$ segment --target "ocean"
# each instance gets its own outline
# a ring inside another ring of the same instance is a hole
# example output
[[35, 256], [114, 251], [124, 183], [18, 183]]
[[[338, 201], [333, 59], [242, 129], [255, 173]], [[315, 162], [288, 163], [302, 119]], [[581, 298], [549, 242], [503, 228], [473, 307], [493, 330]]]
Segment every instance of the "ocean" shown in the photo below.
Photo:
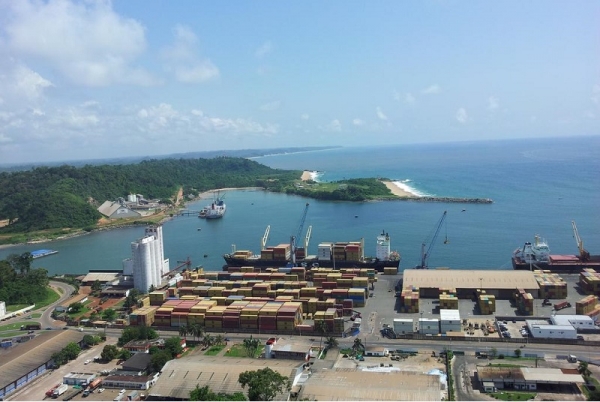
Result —
[[[593, 254], [600, 254], [600, 136], [563, 138], [510, 140], [368, 147], [347, 147], [316, 151], [275, 155], [253, 158], [257, 162], [276, 168], [317, 171], [316, 180], [333, 181], [347, 178], [370, 177], [386, 178], [401, 184], [408, 190], [417, 194], [443, 197], [492, 198], [493, 204], [467, 204], [411, 201], [341, 202], [320, 201], [291, 195], [245, 190], [226, 191], [227, 211], [223, 219], [206, 221], [193, 216], [175, 218], [163, 224], [165, 254], [172, 267], [189, 257], [194, 266], [201, 265], [207, 270], [220, 270], [224, 262], [221, 256], [233, 249], [258, 251], [266, 227], [270, 225], [269, 245], [288, 243], [291, 235], [297, 235], [306, 202], [309, 206], [300, 239], [302, 244], [308, 226], [313, 227], [308, 254], [316, 254], [318, 243], [328, 241], [364, 241], [366, 255], [375, 255], [375, 237], [384, 231], [390, 235], [392, 248], [402, 254], [401, 269], [411, 268], [420, 263], [422, 243], [430, 250], [428, 266], [460, 269], [511, 269], [510, 257], [514, 249], [533, 239], [536, 234], [547, 240], [553, 254], [578, 254], [571, 221], [575, 222], [586, 249]], [[130, 243], [143, 235], [143, 227], [128, 227], [59, 241], [0, 249], [0, 260], [11, 254], [45, 248], [59, 250], [58, 254], [35, 260], [34, 267], [45, 267], [51, 274], [85, 273], [92, 269], [121, 269], [123, 260], [131, 255]], [[447, 215], [435, 242], [431, 241], [445, 210]], [[189, 209], [198, 210], [211, 200], [200, 200], [190, 204]]]

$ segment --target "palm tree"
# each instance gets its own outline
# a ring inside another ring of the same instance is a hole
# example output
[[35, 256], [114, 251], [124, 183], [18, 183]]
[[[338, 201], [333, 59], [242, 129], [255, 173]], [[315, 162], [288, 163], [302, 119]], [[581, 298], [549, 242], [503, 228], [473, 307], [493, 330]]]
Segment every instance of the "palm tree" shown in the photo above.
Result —
[[577, 369], [578, 371], [587, 382], [587, 378], [591, 375], [591, 371], [588, 366], [588, 362], [582, 361], [580, 361]]
[[179, 327], [179, 334], [182, 338], [186, 339], [186, 334], [187, 336], [190, 332], [190, 328], [188, 328], [188, 326], [184, 324]]
[[214, 340], [215, 345], [220, 346], [225, 344], [225, 341], [223, 335], [220, 334], [216, 336]]
[[190, 327], [190, 333], [194, 338], [196, 341], [204, 336], [204, 329], [201, 325], [197, 323], [193, 323]]
[[251, 334], [250, 338], [244, 339], [243, 342], [243, 346], [246, 352], [247, 356], [252, 358], [256, 357], [257, 354], [260, 347], [260, 340], [256, 338], [253, 338]]
[[360, 338], [356, 338], [354, 341], [352, 348], [353, 352], [355, 355], [360, 351], [364, 353], [365, 349], [365, 347], [361, 339]]
[[203, 337], [202, 343], [205, 347], [209, 347], [213, 345], [214, 343], [214, 337], [207, 333], [205, 333]]
[[334, 349], [338, 347], [338, 341], [335, 337], [331, 336], [330, 336], [326, 339], [325, 344], [326, 349]]
[[319, 353], [321, 352], [322, 348], [322, 342], [323, 336], [327, 333], [327, 329], [326, 325], [324, 321], [317, 321], [315, 324], [315, 331], [319, 333], [320, 334], [320, 338]]

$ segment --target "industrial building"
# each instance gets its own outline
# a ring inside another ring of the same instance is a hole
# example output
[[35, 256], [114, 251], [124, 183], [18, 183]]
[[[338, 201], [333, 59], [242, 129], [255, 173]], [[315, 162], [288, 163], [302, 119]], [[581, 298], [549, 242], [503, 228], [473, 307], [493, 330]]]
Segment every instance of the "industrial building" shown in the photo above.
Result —
[[477, 290], [485, 290], [486, 294], [493, 296], [497, 299], [503, 299], [507, 300], [513, 297], [515, 289], [522, 289], [538, 298], [539, 286], [533, 272], [527, 271], [504, 270], [500, 271], [494, 270], [418, 269], [406, 269], [403, 275], [403, 289], [417, 289], [418, 295], [424, 298], [438, 298], [440, 294], [440, 289], [455, 289], [457, 298], [462, 299], [473, 299]]
[[297, 341], [293, 341], [288, 339], [279, 338], [279, 339], [267, 341], [265, 348], [265, 358], [285, 359], [294, 360], [308, 360], [310, 353], [312, 342], [306, 342], [301, 339]]
[[[208, 386], [214, 393], [233, 393], [238, 392], [247, 393], [238, 382], [239, 376], [242, 372], [259, 370], [267, 367], [292, 380], [302, 373], [303, 362], [286, 360], [272, 359], [224, 358], [214, 357], [203, 357], [200, 364], [196, 357], [184, 357], [182, 358], [168, 361], [163, 368], [161, 374], [148, 394], [147, 400], [189, 400], [189, 394], [197, 386]], [[288, 400], [287, 391], [285, 394], [277, 395], [273, 400]]]
[[164, 258], [164, 251], [162, 226], [151, 226], [146, 228], [144, 237], [131, 243], [132, 257], [124, 261], [124, 272], [132, 271], [133, 275], [133, 287], [146, 294], [151, 286], [160, 287], [162, 281], [162, 277], [169, 272], [169, 260]]
[[577, 339], [577, 331], [571, 324], [563, 325], [555, 325], [546, 320], [526, 320], [526, 324], [530, 334], [536, 338], [568, 339]]
[[63, 383], [69, 385], [76, 385], [84, 387], [91, 383], [96, 377], [96, 374], [92, 373], [69, 372], [68, 374], [63, 377]]
[[114, 388], [118, 389], [121, 388], [143, 390], [147, 390], [155, 383], [156, 379], [155, 375], [148, 376], [128, 375], [109, 375], [103, 379], [102, 386], [106, 388]]
[[127, 206], [124, 202], [114, 201], [109, 201], [107, 200], [99, 207], [97, 209], [101, 214], [111, 219], [116, 219], [138, 217], [142, 216], [139, 212], [135, 211]]
[[449, 309], [440, 309], [440, 333], [445, 334], [448, 332], [462, 332], [462, 325], [459, 310]]
[[48, 331], [41, 334], [31, 340], [21, 344], [4, 353], [0, 362], [0, 400], [5, 399], [9, 395], [44, 373], [54, 365], [52, 355], [60, 351], [70, 342], [75, 342], [81, 346], [83, 343], [83, 334], [75, 331]]
[[595, 329], [596, 327], [594, 319], [586, 315], [551, 315], [550, 319], [553, 325], [569, 325], [573, 326], [576, 330], [587, 329]]
[[548, 386], [564, 386], [585, 384], [585, 382], [582, 376], [574, 369], [544, 368], [523, 367], [519, 368], [513, 367], [499, 367], [483, 366], [477, 368], [477, 377], [484, 392], [494, 392], [499, 389], [534, 390], [542, 390]]
[[297, 390], [297, 400], [322, 401], [360, 401], [369, 400], [392, 401], [440, 401], [442, 397], [442, 388], [439, 375], [431, 375], [407, 371], [391, 370], [384, 372], [342, 369], [320, 370], [313, 373], [307, 379]]

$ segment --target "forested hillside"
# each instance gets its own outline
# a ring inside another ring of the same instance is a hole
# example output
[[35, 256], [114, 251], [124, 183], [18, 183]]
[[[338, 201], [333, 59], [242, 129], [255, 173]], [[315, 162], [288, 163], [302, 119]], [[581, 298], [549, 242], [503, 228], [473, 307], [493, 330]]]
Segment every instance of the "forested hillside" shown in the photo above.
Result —
[[96, 209], [104, 200], [113, 200], [131, 193], [142, 194], [148, 199], [170, 199], [179, 187], [183, 187], [184, 193], [196, 195], [200, 192], [215, 188], [256, 186], [279, 192], [286, 185], [299, 178], [301, 172], [273, 169], [244, 158], [220, 157], [211, 159], [169, 159], [144, 161], [139, 164], [87, 166], [79, 168], [66, 165], [58, 167], [39, 167], [26, 171], [0, 173], [0, 220], [8, 219], [10, 224], [0, 229], [0, 233], [15, 233], [57, 228], [86, 228], [94, 225], [101, 216]]

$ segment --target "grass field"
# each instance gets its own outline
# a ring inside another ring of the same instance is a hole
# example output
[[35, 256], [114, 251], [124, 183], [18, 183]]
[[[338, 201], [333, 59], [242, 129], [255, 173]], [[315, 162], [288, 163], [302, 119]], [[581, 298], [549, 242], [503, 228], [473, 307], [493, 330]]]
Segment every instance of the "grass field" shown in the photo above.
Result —
[[35, 324], [39, 324], [39, 322], [33, 321], [20, 321], [13, 323], [0, 326], [0, 332], [4, 331], [8, 331], [19, 330], [22, 325]]
[[[224, 356], [231, 357], [248, 357], [248, 356], [245, 349], [242, 344], [235, 344], [228, 348], [228, 349]], [[261, 346], [257, 352], [257, 356], [260, 356], [264, 350], [264, 346]]]
[[489, 395], [499, 400], [510, 401], [524, 401], [534, 399], [537, 393], [527, 392], [522, 392], [512, 391], [508, 392], [503, 390], [502, 392], [490, 393]]
[[35, 308], [38, 309], [42, 308], [54, 303], [60, 299], [61, 295], [52, 289], [48, 287], [47, 290], [47, 295], [45, 299], [37, 303]]
[[205, 353], [205, 355], [210, 356], [214, 356], [216, 355], [224, 349], [226, 347], [223, 345], [219, 345], [221, 346], [213, 346], [208, 349]]
[[10, 312], [14, 312], [20, 310], [29, 306], [29, 304], [15, 304], [13, 305], [6, 305], [6, 309], [7, 313]]

